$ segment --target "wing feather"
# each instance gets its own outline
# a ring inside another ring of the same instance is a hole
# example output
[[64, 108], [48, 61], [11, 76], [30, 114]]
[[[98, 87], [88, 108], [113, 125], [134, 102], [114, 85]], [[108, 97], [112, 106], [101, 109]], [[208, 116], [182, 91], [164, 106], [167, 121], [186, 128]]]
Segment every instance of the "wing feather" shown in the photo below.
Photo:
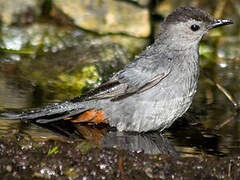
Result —
[[153, 87], [159, 83], [164, 78], [170, 73], [171, 69], [171, 58], [164, 56], [160, 56], [158, 52], [148, 56], [146, 54], [142, 53], [142, 55], [136, 57], [134, 61], [129, 64], [122, 70], [117, 73], [108, 81], [97, 88], [82, 96], [81, 96], [73, 100], [76, 101], [88, 100], [97, 99], [103, 99], [108, 98], [115, 99], [119, 99], [119, 97], [126, 97], [134, 93], [140, 93], [145, 91]]

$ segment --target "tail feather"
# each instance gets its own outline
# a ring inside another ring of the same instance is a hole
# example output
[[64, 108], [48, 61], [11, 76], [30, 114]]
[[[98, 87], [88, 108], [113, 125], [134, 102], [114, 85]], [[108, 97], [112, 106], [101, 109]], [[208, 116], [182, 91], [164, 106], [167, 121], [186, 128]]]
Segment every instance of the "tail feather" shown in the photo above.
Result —
[[33, 121], [37, 123], [42, 124], [48, 123], [60, 120], [70, 116], [73, 116], [81, 113], [82, 112], [86, 111], [86, 108], [84, 108], [82, 103], [75, 103], [66, 101], [66, 102], [61, 103], [57, 103], [51, 106], [45, 106], [47, 107], [41, 109], [18, 113], [16, 112], [6, 112], [0, 113], [0, 117], [4, 119], [11, 120], [28, 120]]
[[0, 114], [0, 118], [3, 119], [10, 120], [14, 120], [21, 119], [21, 113], [13, 112], [3, 112], [1, 113]]
[[82, 108], [82, 109], [75, 110], [73, 111], [67, 112], [60, 114], [55, 114], [53, 118], [53, 116], [50, 116], [52, 117], [46, 116], [36, 119], [36, 123], [44, 124], [58, 121], [68, 117], [71, 117], [82, 113], [86, 110]]

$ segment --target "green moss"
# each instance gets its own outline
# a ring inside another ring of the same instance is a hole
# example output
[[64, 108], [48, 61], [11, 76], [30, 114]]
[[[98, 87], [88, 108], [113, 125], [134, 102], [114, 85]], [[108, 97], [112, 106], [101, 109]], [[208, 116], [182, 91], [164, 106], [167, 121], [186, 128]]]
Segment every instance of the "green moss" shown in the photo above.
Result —
[[72, 98], [81, 94], [82, 94], [83, 91], [88, 89], [91, 87], [95, 86], [99, 83], [101, 79], [97, 70], [95, 66], [93, 65], [87, 65], [83, 67], [78, 71], [76, 69], [75, 71], [69, 74], [65, 73], [60, 74], [57, 79], [50, 84], [52, 90], [53, 89], [57, 93], [58, 98], [64, 98], [59, 96], [70, 97]]
[[85, 154], [94, 147], [94, 146], [93, 142], [89, 141], [84, 141], [82, 142], [76, 146], [76, 150], [80, 150], [82, 154]]
[[48, 155], [57, 154], [59, 150], [58, 146], [56, 146], [52, 148], [48, 153]]

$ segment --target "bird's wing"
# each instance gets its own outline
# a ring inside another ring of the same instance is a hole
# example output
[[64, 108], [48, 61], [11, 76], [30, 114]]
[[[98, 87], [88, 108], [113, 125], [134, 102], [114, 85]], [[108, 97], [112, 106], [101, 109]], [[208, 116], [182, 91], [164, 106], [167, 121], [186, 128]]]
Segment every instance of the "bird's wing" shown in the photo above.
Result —
[[77, 98], [72, 101], [90, 100], [95, 99], [99, 99], [110, 98], [115, 100], [121, 97], [125, 97], [134, 93], [140, 93], [149, 89], [156, 85], [171, 72], [171, 59], [163, 55], [156, 54], [150, 55], [151, 56], [141, 55], [139, 56], [122, 70], [116, 74], [108, 81], [97, 88], [84, 95]]

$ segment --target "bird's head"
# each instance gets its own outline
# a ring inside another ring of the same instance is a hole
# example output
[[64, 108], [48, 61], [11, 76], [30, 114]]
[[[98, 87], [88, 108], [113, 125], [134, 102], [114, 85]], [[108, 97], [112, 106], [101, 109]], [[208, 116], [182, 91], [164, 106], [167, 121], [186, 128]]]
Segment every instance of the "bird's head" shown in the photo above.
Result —
[[234, 23], [230, 20], [216, 19], [206, 12], [198, 8], [188, 7], [182, 7], [178, 8], [165, 18], [165, 19], [162, 25], [162, 29], [159, 37], [162, 39], [167, 39], [172, 42], [169, 43], [176, 43], [180, 46], [181, 45], [186, 46], [189, 44], [198, 44], [204, 34], [205, 34], [211, 29], [221, 26], [230, 24]]

